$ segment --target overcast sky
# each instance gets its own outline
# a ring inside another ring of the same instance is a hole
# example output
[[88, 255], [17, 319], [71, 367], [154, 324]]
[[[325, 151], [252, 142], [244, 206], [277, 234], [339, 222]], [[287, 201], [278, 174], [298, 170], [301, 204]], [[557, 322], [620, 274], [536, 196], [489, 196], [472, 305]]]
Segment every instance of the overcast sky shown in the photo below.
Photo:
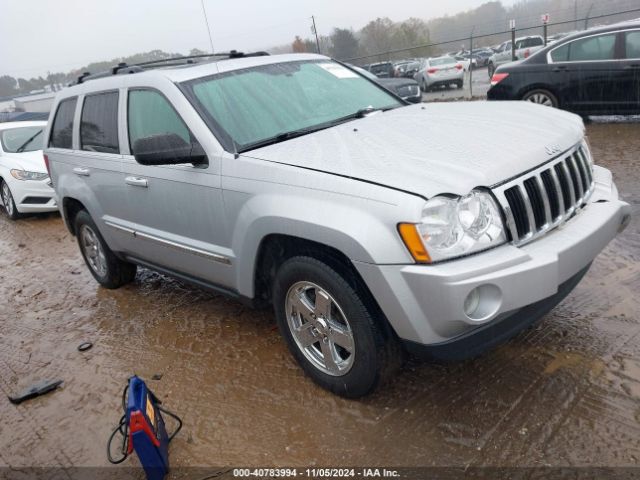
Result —
[[[291, 42], [295, 35], [310, 36], [310, 16], [315, 15], [319, 33], [328, 35], [333, 27], [351, 27], [357, 30], [374, 18], [387, 16], [396, 22], [413, 16], [425, 19], [456, 13], [481, 5], [485, 0], [243, 0], [236, 1], [224, 0], [0, 0], [0, 74], [28, 78], [53, 72], [65, 72], [89, 63], [156, 49], [184, 53], [193, 48], [209, 51], [210, 47], [201, 2], [203, 1], [207, 12], [215, 50], [220, 51], [232, 49], [245, 50], [264, 48]], [[506, 4], [511, 4], [513, 0], [502, 0]]]

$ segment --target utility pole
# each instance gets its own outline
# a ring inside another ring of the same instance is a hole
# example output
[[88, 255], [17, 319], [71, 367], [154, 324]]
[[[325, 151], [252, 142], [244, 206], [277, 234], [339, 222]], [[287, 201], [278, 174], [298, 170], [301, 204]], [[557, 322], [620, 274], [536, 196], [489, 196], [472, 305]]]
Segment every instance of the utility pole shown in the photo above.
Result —
[[212, 40], [211, 31], [210, 29], [206, 11], [204, 3], [204, 0], [201, 0], [201, 4], [204, 16], [206, 26], [210, 45], [212, 55], [214, 52], [215, 54]]
[[469, 78], [470, 98], [474, 97], [473, 96], [473, 89], [472, 85], [473, 79], [473, 45], [473, 28], [472, 31], [470, 35], [470, 41], [469, 46], [470, 44], [469, 59]]
[[588, 29], [589, 18], [592, 10], [594, 6], [594, 4], [592, 3], [589, 8], [586, 15], [585, 16], [584, 30]]
[[321, 53], [320, 48], [319, 40], [317, 30], [314, 16], [311, 17], [312, 21], [312, 32], [315, 36], [317, 48], [317, 53], [319, 54]]
[[516, 25], [515, 19], [510, 20], [511, 39], [512, 61], [516, 61]]

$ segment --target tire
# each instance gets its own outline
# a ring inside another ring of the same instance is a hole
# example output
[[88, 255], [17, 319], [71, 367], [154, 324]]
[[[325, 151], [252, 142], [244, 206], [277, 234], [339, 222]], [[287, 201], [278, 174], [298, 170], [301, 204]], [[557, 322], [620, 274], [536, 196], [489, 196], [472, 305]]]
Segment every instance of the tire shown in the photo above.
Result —
[[[358, 287], [356, 281], [349, 281], [332, 267], [314, 258], [303, 256], [298, 256], [285, 261], [277, 272], [274, 280], [273, 301], [276, 319], [281, 333], [294, 357], [309, 377], [320, 386], [338, 395], [348, 398], [358, 398], [369, 394], [401, 368], [405, 355], [395, 334], [364, 287]], [[318, 298], [324, 298], [319, 304]]]
[[547, 106], [557, 108], [559, 104], [557, 98], [554, 94], [547, 90], [543, 89], [536, 89], [528, 92], [523, 95], [522, 100]]
[[137, 269], [136, 265], [118, 259], [105, 242], [93, 220], [86, 210], [82, 210], [76, 215], [74, 226], [79, 247], [84, 260], [90, 272], [100, 285], [108, 289], [116, 289], [133, 281], [135, 277]]
[[491, 62], [489, 62], [488, 67], [488, 76], [490, 80], [493, 76], [496, 70], [494, 64]]
[[8, 217], [12, 220], [18, 220], [24, 216], [18, 211], [12, 194], [8, 185], [4, 180], [0, 179], [0, 194], [2, 197], [2, 202], [6, 213]]
[[457, 80], [456, 85], [458, 89], [462, 89], [464, 85], [464, 81], [458, 81]]

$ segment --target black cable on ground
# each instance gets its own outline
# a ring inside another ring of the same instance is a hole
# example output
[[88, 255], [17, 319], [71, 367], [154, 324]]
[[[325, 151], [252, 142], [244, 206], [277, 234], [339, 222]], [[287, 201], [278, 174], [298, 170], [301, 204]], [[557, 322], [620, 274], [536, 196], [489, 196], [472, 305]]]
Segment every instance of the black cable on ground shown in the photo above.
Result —
[[[123, 390], [121, 403], [124, 414], [121, 417], [117, 426], [110, 435], [107, 445], [107, 457], [109, 462], [113, 464], [118, 464], [124, 462], [128, 456], [129, 441], [127, 417], [127, 394], [129, 386], [128, 383]], [[157, 403], [156, 408], [161, 412], [171, 417], [179, 423], [176, 429], [168, 438], [169, 444], [181, 429], [183, 425], [182, 420], [174, 413], [158, 405], [161, 402], [153, 396]], [[116, 459], [113, 458], [111, 454], [111, 448], [113, 440], [118, 432], [121, 434], [122, 438], [121, 452], [122, 456]]]

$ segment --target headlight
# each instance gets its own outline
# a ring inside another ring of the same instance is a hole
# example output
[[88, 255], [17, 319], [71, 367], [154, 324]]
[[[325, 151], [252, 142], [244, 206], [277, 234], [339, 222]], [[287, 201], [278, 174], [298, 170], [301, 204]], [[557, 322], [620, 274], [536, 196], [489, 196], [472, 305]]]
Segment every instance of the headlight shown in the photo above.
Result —
[[490, 194], [479, 190], [475, 190], [464, 197], [437, 196], [428, 201], [423, 209], [421, 222], [417, 224], [401, 224], [399, 228], [401, 236], [416, 261], [423, 263], [427, 263], [450, 259], [488, 249], [506, 242], [506, 233], [499, 208]]
[[46, 173], [33, 172], [15, 169], [12, 169], [10, 172], [12, 176], [18, 180], [26, 181], [27, 180], [37, 181], [47, 179], [49, 175]]

